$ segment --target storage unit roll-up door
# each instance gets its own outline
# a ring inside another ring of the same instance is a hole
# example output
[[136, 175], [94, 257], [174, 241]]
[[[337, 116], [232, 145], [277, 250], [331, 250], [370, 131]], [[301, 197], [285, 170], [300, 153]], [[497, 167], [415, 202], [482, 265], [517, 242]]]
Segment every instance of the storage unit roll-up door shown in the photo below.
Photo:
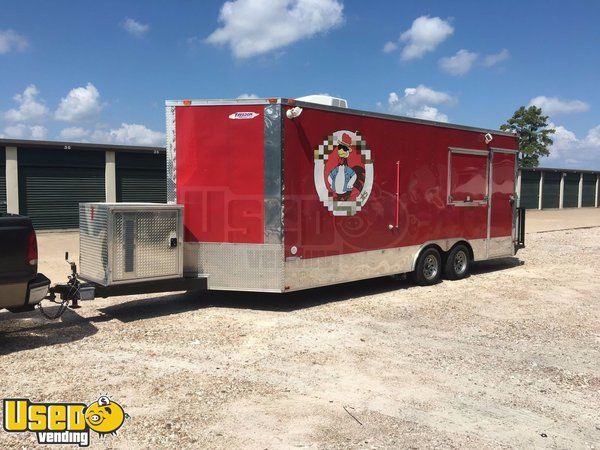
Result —
[[3, 147], [0, 151], [0, 213], [5, 213], [7, 208], [6, 201], [7, 197], [6, 196], [6, 180], [5, 175], [6, 177], [5, 164], [5, 150]]
[[32, 149], [19, 149], [19, 193], [20, 213], [31, 217], [35, 229], [62, 229], [78, 227], [78, 204], [84, 202], [103, 202], [105, 198], [105, 152], [98, 151]]
[[521, 174], [520, 203], [520, 207], [528, 209], [537, 209], [539, 206], [539, 189], [540, 171], [527, 171], [523, 170]]
[[595, 191], [597, 175], [595, 174], [584, 174], [583, 177], [582, 205], [584, 207], [591, 207], [595, 206]]
[[141, 202], [166, 203], [166, 159], [165, 154], [117, 152], [115, 156], [117, 185], [117, 201], [122, 202]]
[[545, 172], [544, 177], [542, 199], [542, 208], [559, 208], [560, 189], [560, 185], [561, 173], [557, 172]]
[[563, 207], [567, 208], [572, 207], [577, 207], [578, 204], [580, 173], [566, 173], [564, 181], [563, 203]]

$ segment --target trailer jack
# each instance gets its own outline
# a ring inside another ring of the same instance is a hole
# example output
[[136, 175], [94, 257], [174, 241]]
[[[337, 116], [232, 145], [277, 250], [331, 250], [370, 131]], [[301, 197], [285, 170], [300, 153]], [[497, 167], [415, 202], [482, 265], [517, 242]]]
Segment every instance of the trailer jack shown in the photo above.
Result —
[[[61, 317], [69, 306], [70, 301], [70, 308], [75, 309], [80, 308], [79, 302], [82, 298], [82, 289], [85, 297], [86, 285], [79, 278], [77, 271], [77, 266], [75, 262], [69, 260], [69, 255], [66, 251], [65, 256], [66, 262], [70, 265], [71, 273], [68, 277], [68, 281], [63, 284], [60, 283], [50, 287], [46, 299], [54, 303], [59, 305], [59, 309], [55, 314], [51, 315], [46, 312], [40, 302], [37, 307], [46, 318], [53, 320]], [[60, 296], [60, 300], [57, 300], [57, 295]]]

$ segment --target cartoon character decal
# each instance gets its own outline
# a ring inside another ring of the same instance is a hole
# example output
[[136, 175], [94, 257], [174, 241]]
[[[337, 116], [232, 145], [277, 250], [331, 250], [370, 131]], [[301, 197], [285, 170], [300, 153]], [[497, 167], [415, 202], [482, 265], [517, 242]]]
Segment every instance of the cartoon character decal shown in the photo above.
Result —
[[101, 396], [97, 401], [90, 404], [85, 411], [85, 419], [91, 429], [101, 434], [115, 433], [123, 424], [127, 416], [122, 407], [117, 403], [111, 400], [106, 396]]
[[358, 131], [338, 130], [331, 134], [314, 152], [314, 178], [316, 190], [321, 201], [334, 216], [350, 216], [356, 214], [364, 206], [368, 199], [373, 185], [373, 162], [371, 158], [371, 153]]

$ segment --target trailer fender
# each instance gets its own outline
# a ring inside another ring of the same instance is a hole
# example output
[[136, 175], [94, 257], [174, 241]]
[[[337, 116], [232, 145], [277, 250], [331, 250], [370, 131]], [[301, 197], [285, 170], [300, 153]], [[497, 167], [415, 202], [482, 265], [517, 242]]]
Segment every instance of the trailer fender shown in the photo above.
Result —
[[454, 238], [452, 239], [448, 239], [428, 241], [422, 244], [414, 254], [412, 258], [411, 265], [411, 271], [415, 271], [416, 264], [421, 253], [426, 249], [432, 247], [436, 248], [441, 254], [444, 259], [446, 255], [455, 245], [462, 244], [466, 245], [469, 251], [471, 260], [475, 259], [472, 247], [468, 240], [461, 238]]

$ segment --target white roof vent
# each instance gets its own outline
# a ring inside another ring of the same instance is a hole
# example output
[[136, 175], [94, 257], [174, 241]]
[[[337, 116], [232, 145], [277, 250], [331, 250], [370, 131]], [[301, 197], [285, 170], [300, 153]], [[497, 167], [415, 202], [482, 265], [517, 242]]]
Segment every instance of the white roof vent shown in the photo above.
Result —
[[312, 103], [338, 107], [347, 108], [348, 107], [346, 99], [338, 98], [326, 95], [318, 94], [316, 95], [310, 95], [296, 98], [296, 100]]

